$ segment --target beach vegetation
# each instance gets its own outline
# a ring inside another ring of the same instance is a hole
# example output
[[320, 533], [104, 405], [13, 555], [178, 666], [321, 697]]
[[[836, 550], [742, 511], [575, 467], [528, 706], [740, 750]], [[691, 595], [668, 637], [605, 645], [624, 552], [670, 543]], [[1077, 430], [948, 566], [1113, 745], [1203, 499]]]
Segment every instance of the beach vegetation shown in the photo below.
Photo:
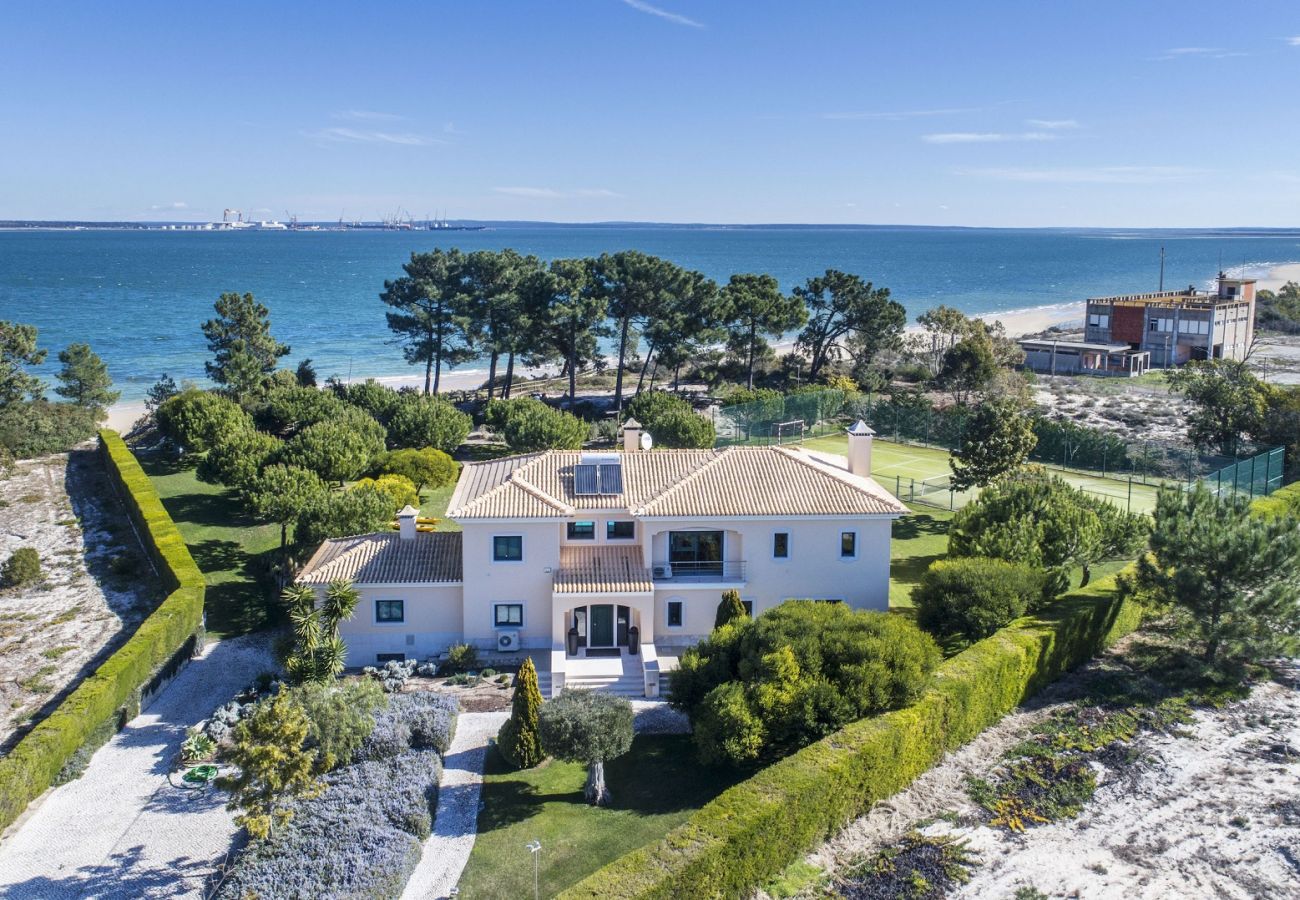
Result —
[[8, 557], [0, 568], [0, 587], [11, 588], [25, 586], [39, 581], [43, 576], [39, 552], [34, 547], [19, 547]]
[[300, 360], [294, 371], [295, 380], [300, 387], [314, 388], [318, 387], [318, 376], [311, 358], [305, 358]]
[[992, 401], [980, 404], [967, 420], [961, 446], [952, 452], [951, 461], [951, 489], [959, 491], [975, 487], [983, 487], [1023, 465], [1037, 442], [1031, 419], [1019, 404], [1006, 401]]
[[27, 399], [39, 399], [43, 393], [43, 386], [40, 379], [26, 371], [26, 366], [39, 365], [45, 361], [47, 352], [37, 346], [38, 332], [36, 326], [8, 321], [0, 321], [0, 408]]
[[994, 357], [992, 345], [987, 336], [981, 331], [969, 337], [962, 339], [944, 353], [935, 381], [938, 386], [950, 393], [955, 403], [964, 405], [976, 394], [985, 390], [1000, 370]]
[[713, 632], [706, 640], [684, 651], [672, 681], [670, 703], [691, 717], [697, 754], [703, 763], [748, 766], [772, 762], [860, 718], [893, 709], [915, 700], [928, 685], [941, 656], [936, 641], [907, 618], [881, 612], [854, 610], [842, 604], [792, 599], [754, 619], [734, 620]]
[[180, 388], [171, 376], [165, 373], [155, 383], [150, 386], [146, 393], [144, 402], [147, 413], [151, 415], [166, 401], [180, 392]]
[[603, 692], [566, 689], [559, 696], [544, 704], [538, 715], [538, 726], [542, 747], [545, 753], [560, 760], [584, 764], [587, 768], [587, 777], [583, 793], [585, 801], [596, 806], [610, 806], [613, 799], [605, 774], [605, 764], [627, 753], [633, 742], [633, 712], [630, 702], [624, 698]]
[[211, 380], [221, 386], [226, 394], [241, 404], [255, 399], [263, 390], [281, 358], [290, 352], [289, 346], [281, 343], [272, 336], [268, 308], [257, 301], [251, 293], [223, 293], [214, 304], [216, 316], [202, 324], [201, 329], [213, 358], [205, 363], [205, 371]]
[[1254, 516], [1247, 499], [1233, 492], [1220, 499], [1199, 482], [1193, 490], [1163, 489], [1159, 495], [1149, 541], [1149, 554], [1140, 557], [1136, 573], [1128, 585], [1137, 595], [1153, 601], [1170, 612], [1177, 633], [1198, 646], [1202, 663], [1211, 670], [1229, 674], [1271, 657], [1293, 655], [1300, 646], [1300, 531], [1289, 517]]
[[120, 392], [111, 390], [112, 380], [102, 359], [86, 343], [72, 343], [58, 355], [62, 367], [56, 376], [60, 383], [55, 389], [56, 393], [78, 406], [93, 411], [96, 421], [101, 421], [106, 417], [108, 407], [112, 406], [120, 396]]

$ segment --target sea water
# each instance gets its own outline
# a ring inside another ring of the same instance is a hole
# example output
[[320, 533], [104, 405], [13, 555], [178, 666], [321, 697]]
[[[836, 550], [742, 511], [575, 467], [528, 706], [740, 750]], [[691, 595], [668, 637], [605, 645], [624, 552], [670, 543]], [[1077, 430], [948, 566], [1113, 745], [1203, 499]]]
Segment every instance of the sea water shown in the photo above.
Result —
[[1165, 287], [1206, 286], [1220, 268], [1261, 275], [1274, 265], [1300, 260], [1300, 232], [1043, 230], [859, 227], [548, 226], [503, 226], [468, 232], [370, 231], [216, 232], [110, 231], [0, 231], [0, 319], [34, 324], [51, 356], [40, 372], [48, 377], [57, 368], [56, 351], [74, 341], [87, 341], [107, 362], [124, 400], [138, 399], [161, 374], [202, 382], [206, 348], [200, 329], [221, 292], [251, 292], [270, 308], [273, 334], [292, 348], [287, 364], [310, 357], [321, 377], [414, 374], [391, 339], [379, 294], [411, 253], [452, 246], [465, 250], [510, 248], [545, 258], [580, 257], [631, 248], [666, 258], [722, 282], [735, 272], [770, 272], [786, 290], [831, 268], [852, 272], [891, 291], [912, 317], [942, 302], [974, 315], [1083, 300], [1087, 296], [1156, 290], [1162, 245], [1165, 249]]

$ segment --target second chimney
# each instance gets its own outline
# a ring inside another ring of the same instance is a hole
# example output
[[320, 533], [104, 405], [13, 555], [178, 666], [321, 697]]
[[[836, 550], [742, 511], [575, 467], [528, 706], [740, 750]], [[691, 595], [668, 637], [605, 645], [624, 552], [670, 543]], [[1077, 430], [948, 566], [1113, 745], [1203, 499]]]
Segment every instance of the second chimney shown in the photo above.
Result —
[[417, 534], [417, 519], [419, 514], [419, 510], [408, 504], [396, 514], [399, 526], [399, 535], [402, 540], [411, 540], [415, 538]]
[[642, 426], [633, 418], [629, 417], [623, 425], [623, 447], [625, 452], [631, 452], [641, 450], [641, 442]]
[[872, 445], [875, 432], [860, 418], [856, 423], [847, 430], [848, 442], [848, 469], [850, 473], [867, 478], [871, 478], [871, 465]]

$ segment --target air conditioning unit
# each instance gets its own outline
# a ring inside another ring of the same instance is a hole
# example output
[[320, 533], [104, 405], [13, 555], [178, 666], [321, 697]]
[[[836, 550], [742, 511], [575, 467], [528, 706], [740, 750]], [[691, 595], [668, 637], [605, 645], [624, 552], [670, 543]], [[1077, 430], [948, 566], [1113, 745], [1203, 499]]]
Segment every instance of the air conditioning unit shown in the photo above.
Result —
[[653, 578], [658, 579], [672, 579], [672, 570], [671, 565], [665, 564], [653, 566]]
[[520, 635], [518, 631], [502, 631], [497, 634], [497, 650], [500, 652], [514, 652], [519, 650], [520, 646]]

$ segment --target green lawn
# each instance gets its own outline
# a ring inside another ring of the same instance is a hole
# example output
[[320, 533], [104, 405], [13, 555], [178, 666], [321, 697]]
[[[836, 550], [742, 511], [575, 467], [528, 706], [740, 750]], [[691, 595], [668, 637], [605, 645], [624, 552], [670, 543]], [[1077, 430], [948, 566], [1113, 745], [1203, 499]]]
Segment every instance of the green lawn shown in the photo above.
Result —
[[892, 533], [889, 603], [891, 608], [911, 608], [911, 590], [931, 563], [947, 555], [949, 522], [955, 513], [949, 511], [915, 506], [912, 514], [894, 521]]
[[279, 526], [257, 523], [247, 516], [234, 493], [228, 489], [198, 481], [193, 467], [181, 466], [161, 456], [144, 454], [139, 458], [207, 581], [206, 606], [206, 623], [209, 634], [215, 636], [231, 636], [259, 630], [273, 623], [274, 612], [265, 583], [259, 580], [279, 546]]
[[442, 487], [422, 490], [420, 507], [422, 516], [440, 519], [437, 526], [437, 531], [461, 531], [460, 526], [455, 522], [444, 517], [450, 499], [455, 487], [455, 483]]
[[460, 885], [459, 897], [465, 900], [532, 897], [533, 887], [533, 859], [524, 845], [533, 840], [541, 841], [539, 895], [550, 898], [611, 860], [658, 839], [742, 776], [730, 770], [705, 768], [697, 763], [688, 735], [637, 736], [629, 753], [607, 765], [607, 778], [615, 802], [610, 808], [595, 808], [585, 803], [582, 796], [586, 767], [552, 760], [533, 770], [509, 772], [493, 748], [489, 752], [477, 837]]

